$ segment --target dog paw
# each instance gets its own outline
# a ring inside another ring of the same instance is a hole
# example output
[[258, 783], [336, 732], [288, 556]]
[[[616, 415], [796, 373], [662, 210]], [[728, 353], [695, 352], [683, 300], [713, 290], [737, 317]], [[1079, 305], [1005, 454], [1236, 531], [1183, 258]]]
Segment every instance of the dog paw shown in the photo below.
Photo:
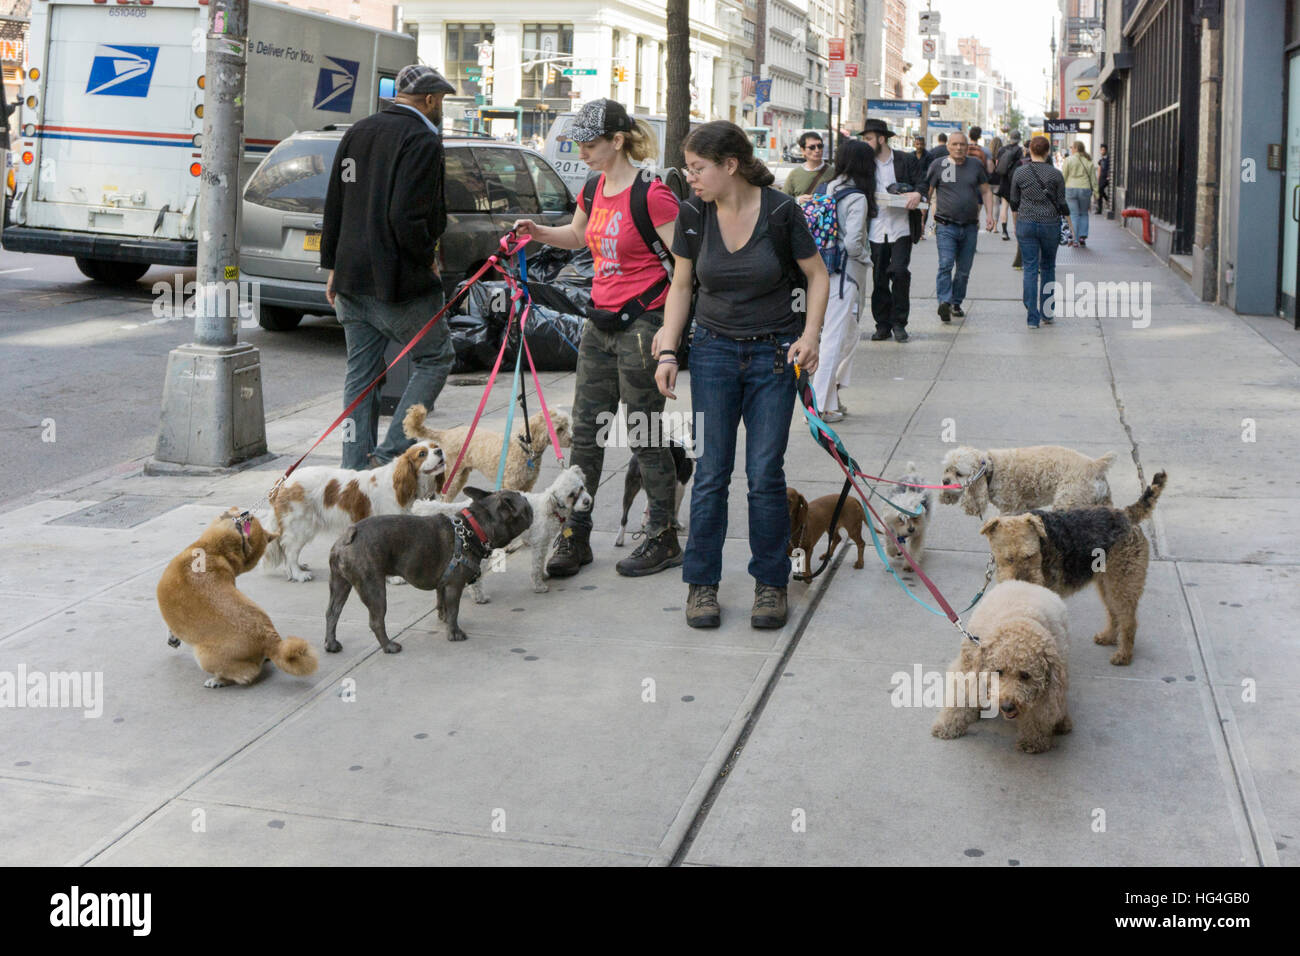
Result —
[[308, 582], [314, 580], [314, 576], [304, 568], [303, 569], [291, 570], [289, 574], [289, 580], [295, 582]]
[[1044, 752], [1051, 748], [1052, 744], [1050, 738], [1046, 738], [1034, 736], [1030, 737], [1018, 738], [1016, 742], [1016, 748], [1025, 753], [1039, 753]]
[[1110, 664], [1118, 666], [1125, 666], [1130, 664], [1132, 655], [1131, 652], [1117, 651], [1110, 657]]
[[391, 575], [386, 577], [386, 584], [395, 586], [402, 585], [406, 585], [407, 583], [406, 579], [397, 575]]
[[324, 648], [327, 653], [337, 653], [342, 650], [342, 644], [335, 639], [334, 641], [326, 641]]
[[1101, 645], [1114, 645], [1117, 641], [1117, 635], [1113, 632], [1104, 631], [1096, 633], [1093, 638], [1094, 643]]
[[449, 632], [447, 638], [450, 641], [458, 642], [459, 641], [466, 641], [468, 634], [458, 627], [456, 627]]
[[402, 652], [402, 645], [395, 641], [390, 640], [387, 644], [383, 645], [383, 652], [387, 654], [394, 654]]
[[549, 585], [544, 582], [539, 583], [534, 583], [533, 589], [535, 593], [545, 593], [550, 590]]
[[180, 646], [181, 642], [175, 635], [169, 633], [167, 640], [168, 646], [175, 648]]
[[966, 727], [956, 726], [945, 720], [940, 719], [932, 726], [931, 731], [932, 735], [941, 739], [955, 739], [966, 734]]
[[490, 603], [490, 599], [486, 594], [476, 593], [472, 596], [475, 603], [480, 605]]
[[205, 681], [203, 686], [206, 688], [213, 689], [229, 686], [233, 683], [214, 676]]
[[1073, 728], [1072, 720], [1067, 714], [1059, 720], [1053, 729], [1053, 733], [1062, 735], [1069, 734]]

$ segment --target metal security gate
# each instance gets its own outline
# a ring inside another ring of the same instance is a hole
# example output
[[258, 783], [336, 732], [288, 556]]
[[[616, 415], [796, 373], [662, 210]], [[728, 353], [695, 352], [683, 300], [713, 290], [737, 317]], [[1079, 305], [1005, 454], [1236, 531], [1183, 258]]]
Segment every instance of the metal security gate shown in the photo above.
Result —
[[1147, 209], [1157, 219], [1173, 227], [1172, 254], [1191, 253], [1195, 215], [1198, 125], [1199, 28], [1193, 14], [1193, 0], [1167, 0], [1150, 14], [1133, 35], [1134, 62], [1128, 91], [1130, 126], [1125, 198], [1127, 206]]

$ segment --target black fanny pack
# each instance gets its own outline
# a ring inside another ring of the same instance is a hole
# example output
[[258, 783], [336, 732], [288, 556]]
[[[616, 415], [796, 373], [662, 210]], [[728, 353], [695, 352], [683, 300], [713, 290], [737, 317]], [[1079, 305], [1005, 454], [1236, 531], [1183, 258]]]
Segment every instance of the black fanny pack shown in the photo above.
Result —
[[607, 332], [620, 332], [626, 330], [637, 318], [650, 309], [651, 305], [669, 286], [669, 278], [665, 277], [641, 294], [628, 302], [618, 311], [611, 311], [588, 306], [585, 314], [599, 330]]

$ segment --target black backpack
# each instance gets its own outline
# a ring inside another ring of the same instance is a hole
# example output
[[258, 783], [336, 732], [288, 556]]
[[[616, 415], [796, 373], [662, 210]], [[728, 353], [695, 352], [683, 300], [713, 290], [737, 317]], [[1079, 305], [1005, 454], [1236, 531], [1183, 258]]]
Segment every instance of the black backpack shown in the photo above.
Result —
[[[642, 293], [627, 302], [616, 312], [589, 306], [586, 313], [598, 329], [608, 332], [625, 331], [670, 285], [674, 259], [659, 237], [649, 216], [648, 197], [651, 176], [642, 171], [635, 178], [629, 203], [634, 225], [641, 239], [661, 261], [665, 269], [665, 276]], [[603, 174], [589, 178], [582, 189], [582, 207], [589, 217]]]
[[1003, 147], [996, 160], [995, 169], [995, 174], [1002, 178], [1008, 176], [1019, 161], [1022, 154], [1022, 147], [1017, 144], [1012, 144]]

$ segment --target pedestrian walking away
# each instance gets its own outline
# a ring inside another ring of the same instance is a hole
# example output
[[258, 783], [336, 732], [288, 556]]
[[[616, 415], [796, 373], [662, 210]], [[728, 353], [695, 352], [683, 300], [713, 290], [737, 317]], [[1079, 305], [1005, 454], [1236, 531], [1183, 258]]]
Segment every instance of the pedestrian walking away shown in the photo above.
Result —
[[1001, 213], [1004, 206], [1003, 200], [999, 193], [998, 188], [1000, 177], [996, 169], [996, 158], [1003, 147], [1003, 142], [1000, 137], [994, 136], [989, 143], [986, 152], [987, 157], [986, 170], [989, 175], [989, 183], [993, 198], [993, 208], [995, 227], [997, 223], [1001, 221]]
[[[345, 409], [385, 370], [384, 353], [389, 341], [405, 346], [441, 308], [445, 297], [436, 265], [437, 245], [447, 223], [444, 195], [444, 156], [441, 133], [443, 97], [456, 91], [434, 68], [411, 64], [397, 74], [393, 104], [353, 124], [341, 139], [329, 177], [321, 239], [321, 267], [328, 270], [326, 296], [344, 329], [347, 357], [343, 402]], [[414, 442], [403, 433], [402, 420], [409, 405], [422, 404], [431, 412], [456, 358], [446, 321], [439, 321], [409, 353], [412, 371], [382, 444], [377, 445], [380, 393], [377, 388], [353, 410], [352, 427], [343, 432], [342, 467], [355, 470], [381, 465], [398, 457]]]
[[1089, 213], [1093, 201], [1099, 190], [1099, 183], [1095, 167], [1081, 140], [1076, 140], [1072, 145], [1069, 158], [1065, 161], [1062, 171], [1064, 178], [1066, 200], [1073, 218], [1073, 223], [1077, 230], [1073, 235], [1080, 246], [1085, 248], [1089, 229]]
[[820, 183], [830, 178], [832, 171], [831, 166], [824, 161], [824, 143], [819, 134], [810, 131], [801, 134], [798, 143], [804, 154], [804, 164], [790, 171], [781, 189], [789, 196], [806, 199]]
[[921, 175], [918, 179], [918, 183], [927, 174], [930, 167], [936, 160], [942, 159], [948, 157], [948, 152], [947, 145], [948, 137], [946, 133], [940, 132], [937, 138], [937, 145], [928, 151], [925, 156], [921, 170]]
[[1021, 142], [1021, 134], [1019, 130], [1012, 130], [1009, 134], [1007, 143], [995, 154], [994, 171], [990, 184], [996, 195], [1002, 199], [999, 221], [1003, 239], [1009, 241], [1011, 237], [1008, 231], [1008, 220], [1013, 219], [1009, 200], [1012, 175], [1025, 155]]
[[1104, 213], [1109, 191], [1110, 171], [1110, 162], [1107, 144], [1103, 143], [1100, 147], [1100, 156], [1097, 162], [1097, 179], [1098, 183], [1097, 210], [1099, 214]]
[[685, 617], [691, 627], [716, 627], [720, 622], [719, 588], [727, 523], [727, 505], [740, 421], [745, 424], [750, 558], [748, 570], [756, 585], [750, 625], [761, 628], [783, 627], [788, 615], [787, 586], [792, 565], [786, 551], [790, 533], [784, 461], [795, 397], [795, 363], [815, 375], [829, 284], [826, 268], [798, 203], [770, 187], [774, 177], [754, 155], [751, 142], [741, 128], [724, 120], [699, 125], [685, 140], [686, 176], [696, 194], [681, 205], [673, 248], [677, 260], [662, 327], [654, 342], [657, 387], [672, 399], [678, 370], [675, 351], [686, 329], [695, 277], [699, 282], [690, 370], [691, 404], [700, 429], [683, 578], [688, 587]]
[[936, 286], [939, 318], [948, 323], [952, 316], [961, 317], [965, 314], [961, 307], [964, 300], [975, 253], [979, 226], [979, 209], [983, 204], [988, 232], [994, 229], [992, 194], [984, 162], [968, 156], [969, 145], [963, 133], [955, 132], [948, 140], [949, 158], [931, 166], [926, 180], [935, 222], [939, 258]]
[[873, 342], [893, 338], [900, 343], [909, 340], [907, 328], [910, 312], [910, 262], [913, 245], [919, 240], [923, 229], [923, 217], [918, 207], [923, 198], [918, 190], [922, 178], [920, 165], [912, 153], [891, 148], [888, 140], [896, 134], [882, 119], [867, 119], [861, 135], [874, 154], [875, 189], [872, 196], [875, 212], [869, 218], [867, 229], [873, 275], [871, 306], [876, 329], [871, 338]]
[[1029, 144], [1030, 162], [1018, 167], [1013, 174], [1010, 203], [1016, 211], [1016, 233], [1023, 266], [1023, 299], [1027, 314], [1027, 326], [1032, 329], [1038, 329], [1041, 321], [1050, 325], [1054, 320], [1053, 309], [1045, 309], [1050, 285], [1055, 282], [1055, 263], [1059, 241], [1061, 216], [1070, 214], [1065, 199], [1065, 178], [1050, 162], [1051, 145], [1047, 137], [1037, 136]]
[[840, 387], [850, 384], [852, 362], [859, 336], [859, 304], [870, 264], [870, 249], [866, 233], [866, 223], [876, 215], [874, 154], [871, 147], [862, 141], [848, 140], [835, 158], [834, 178], [817, 191], [830, 198], [837, 224], [837, 237], [830, 267], [830, 290], [820, 342], [819, 366], [813, 378], [813, 386], [824, 421], [831, 423], [841, 420], [844, 414], [837, 395]]
[[[617, 415], [620, 398], [627, 406], [629, 444], [640, 468], [649, 504], [649, 522], [640, 545], [615, 567], [624, 576], [644, 576], [682, 564], [682, 553], [673, 524], [676, 473], [668, 438], [650, 426], [659, 422], [666, 402], [655, 382], [651, 343], [663, 323], [663, 305], [669, 289], [669, 273], [660, 252], [670, 258], [679, 201], [659, 179], [642, 176], [634, 164], [658, 154], [654, 136], [646, 122], [632, 119], [621, 104], [608, 98], [585, 103], [566, 133], [578, 146], [579, 157], [597, 174], [583, 188], [571, 224], [548, 227], [524, 218], [514, 224], [518, 233], [564, 249], [591, 248], [594, 268], [592, 305], [581, 336], [576, 374], [571, 464], [582, 468], [586, 490], [594, 501], [600, 483], [605, 449], [598, 438], [603, 427]], [[590, 539], [593, 524], [591, 509], [570, 512], [545, 570], [551, 577], [569, 577], [594, 560]]]

